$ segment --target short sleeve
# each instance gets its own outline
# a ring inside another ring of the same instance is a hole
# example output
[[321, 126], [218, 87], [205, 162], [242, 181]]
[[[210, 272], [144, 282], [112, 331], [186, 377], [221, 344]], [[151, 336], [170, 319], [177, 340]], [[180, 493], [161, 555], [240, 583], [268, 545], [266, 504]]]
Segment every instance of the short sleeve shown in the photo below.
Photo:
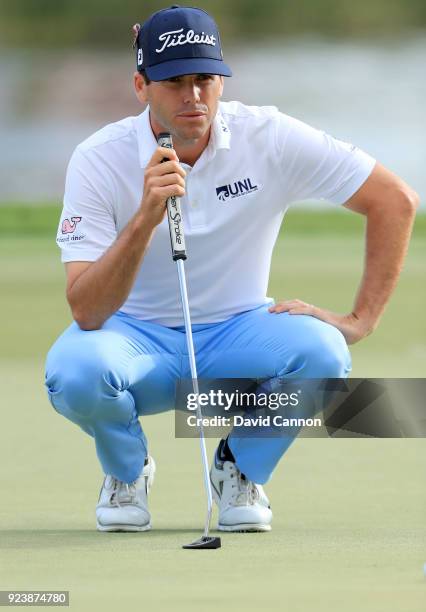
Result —
[[326, 200], [337, 205], [344, 204], [362, 185], [370, 175], [375, 165], [375, 159], [352, 144], [337, 139], [296, 119], [280, 113], [276, 128], [276, 143], [279, 158], [280, 174], [283, 180], [288, 203], [306, 200]]
[[102, 159], [97, 159], [92, 152], [83, 152], [77, 147], [72, 156], [67, 169], [63, 207], [58, 229], [56, 241], [62, 252], [61, 262], [82, 261], [96, 261], [117, 238], [117, 231], [114, 216], [114, 190], [111, 177]]

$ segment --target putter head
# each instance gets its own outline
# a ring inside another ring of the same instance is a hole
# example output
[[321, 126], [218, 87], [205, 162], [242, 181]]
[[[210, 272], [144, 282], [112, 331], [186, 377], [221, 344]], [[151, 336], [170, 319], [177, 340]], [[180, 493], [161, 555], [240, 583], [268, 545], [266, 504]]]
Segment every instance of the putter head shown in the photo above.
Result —
[[216, 549], [221, 547], [221, 541], [220, 537], [214, 537], [202, 536], [201, 538], [189, 544], [183, 545], [183, 549]]

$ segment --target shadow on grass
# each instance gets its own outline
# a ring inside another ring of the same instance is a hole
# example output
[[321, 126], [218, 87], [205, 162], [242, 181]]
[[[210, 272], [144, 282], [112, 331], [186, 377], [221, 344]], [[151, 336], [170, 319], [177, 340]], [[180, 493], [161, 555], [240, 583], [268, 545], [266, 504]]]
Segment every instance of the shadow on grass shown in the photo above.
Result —
[[[150, 531], [144, 532], [100, 532], [94, 529], [41, 529], [13, 529], [0, 531], [0, 550], [18, 550], [28, 548], [39, 549], [68, 547], [78, 547], [109, 546], [114, 543], [118, 544], [125, 541], [127, 545], [134, 542], [140, 544], [142, 540], [153, 543], [161, 539], [168, 540], [174, 545], [178, 539], [183, 545], [202, 536], [202, 529], [174, 528], [154, 528]], [[211, 530], [212, 534], [217, 532]]]

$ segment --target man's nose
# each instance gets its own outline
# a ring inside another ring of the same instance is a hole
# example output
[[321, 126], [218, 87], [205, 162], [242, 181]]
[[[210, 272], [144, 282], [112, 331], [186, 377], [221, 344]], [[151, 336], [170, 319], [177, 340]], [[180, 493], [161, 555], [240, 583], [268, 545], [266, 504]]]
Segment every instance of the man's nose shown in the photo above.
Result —
[[184, 96], [184, 100], [185, 104], [192, 103], [196, 103], [200, 101], [200, 87], [195, 83], [189, 83], [185, 89]]

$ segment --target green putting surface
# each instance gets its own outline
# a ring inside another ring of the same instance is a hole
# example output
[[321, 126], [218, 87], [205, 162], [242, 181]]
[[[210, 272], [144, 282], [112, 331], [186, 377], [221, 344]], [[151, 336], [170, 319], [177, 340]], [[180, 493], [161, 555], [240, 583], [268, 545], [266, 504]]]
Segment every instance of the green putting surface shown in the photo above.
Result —
[[[424, 440], [301, 439], [295, 442], [266, 487], [274, 514], [273, 531], [266, 534], [221, 534], [223, 548], [213, 551], [188, 551], [180, 547], [200, 536], [206, 512], [198, 440], [175, 440], [172, 414], [142, 419], [158, 469], [150, 500], [154, 530], [140, 534], [98, 533], [95, 529], [94, 511], [103, 475], [96, 458], [93, 440], [52, 410], [43, 387], [43, 360], [48, 348], [71, 319], [64, 298], [64, 273], [52, 237], [1, 235], [0, 254], [3, 264], [0, 271], [2, 330], [0, 348], [0, 375], [2, 383], [2, 441], [0, 525], [0, 589], [69, 590], [71, 610], [115, 610], [121, 607], [149, 610], [257, 610], [326, 611], [340, 609], [351, 612], [420, 612], [426, 608], [426, 578], [422, 573], [426, 555], [426, 445]], [[318, 234], [310, 230], [311, 214], [292, 219], [276, 247], [269, 295], [284, 299], [296, 297], [341, 313], [350, 309], [362, 269], [362, 229], [345, 228], [333, 218]], [[352, 347], [354, 377], [425, 377], [425, 344], [424, 231], [416, 232], [400, 284], [378, 330], [372, 336]], [[208, 440], [209, 454], [213, 454], [215, 440]]]

